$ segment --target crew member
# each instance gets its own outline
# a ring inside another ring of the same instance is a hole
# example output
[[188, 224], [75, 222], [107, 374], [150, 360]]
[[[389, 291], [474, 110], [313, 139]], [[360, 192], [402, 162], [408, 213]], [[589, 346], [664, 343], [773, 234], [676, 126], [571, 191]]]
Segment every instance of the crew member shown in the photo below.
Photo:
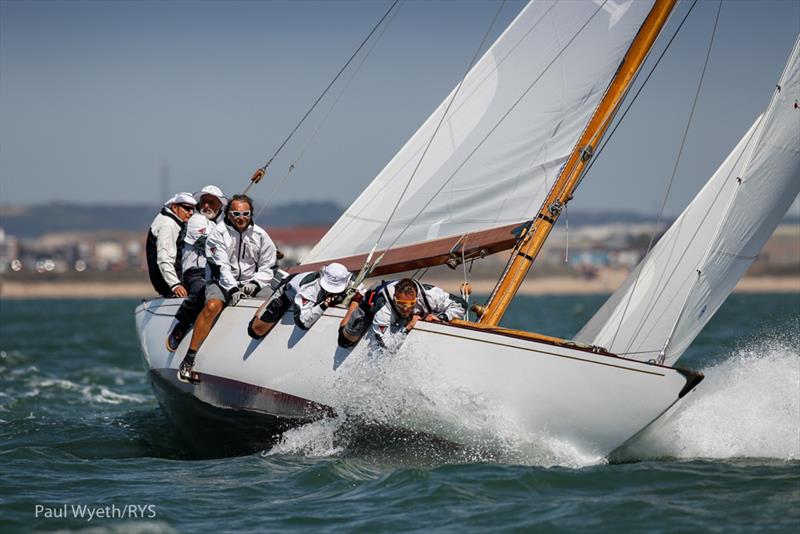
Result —
[[243, 297], [268, 297], [272, 292], [270, 285], [273, 276], [273, 267], [276, 261], [276, 248], [266, 231], [252, 223], [253, 203], [248, 195], [234, 195], [226, 209], [226, 217], [216, 225], [205, 243], [210, 277], [206, 286], [206, 302], [196, 322], [189, 349], [181, 364], [178, 374], [179, 379], [189, 382], [197, 381], [192, 371], [196, 353], [207, 336], [216, 319], [226, 305], [236, 306]]
[[227, 205], [227, 200], [220, 188], [209, 184], [193, 195], [197, 202], [196, 211], [187, 222], [185, 236], [183, 244], [182, 267], [182, 282], [188, 293], [187, 297], [181, 305], [176, 314], [177, 323], [172, 330], [166, 341], [168, 350], [172, 352], [176, 350], [202, 309], [205, 301], [206, 272], [206, 265], [205, 246], [207, 238], [216, 225], [222, 213], [223, 207]]
[[338, 304], [344, 299], [346, 290], [351, 278], [351, 273], [342, 265], [338, 263], [331, 263], [318, 271], [298, 273], [290, 277], [286, 283], [283, 290], [273, 296], [266, 306], [262, 314], [253, 318], [248, 327], [248, 333], [255, 339], [261, 339], [266, 336], [289, 308], [293, 308], [295, 325], [304, 330], [308, 330], [322, 315], [328, 307]]
[[150, 226], [146, 246], [146, 255], [150, 280], [155, 290], [163, 297], [187, 297], [187, 291], [181, 282], [181, 255], [186, 223], [194, 212], [194, 208], [197, 202], [191, 194], [183, 192], [175, 195], [166, 202]]
[[430, 322], [445, 322], [456, 318], [461, 319], [465, 316], [465, 307], [460, 299], [433, 285], [422, 284], [415, 280], [407, 278], [402, 280], [382, 284], [366, 293], [358, 304], [353, 305], [340, 325], [339, 344], [344, 347], [353, 347], [368, 330], [372, 333], [370, 341], [379, 346], [393, 351], [398, 349], [404, 340], [420, 319]]

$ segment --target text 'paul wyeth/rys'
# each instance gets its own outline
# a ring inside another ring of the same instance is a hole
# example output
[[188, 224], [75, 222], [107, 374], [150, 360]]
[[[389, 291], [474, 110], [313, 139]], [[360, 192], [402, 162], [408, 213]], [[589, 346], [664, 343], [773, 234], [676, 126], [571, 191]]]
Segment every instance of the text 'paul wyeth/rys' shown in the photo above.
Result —
[[152, 504], [127, 504], [119, 506], [115, 504], [103, 506], [65, 504], [54, 506], [48, 506], [37, 503], [34, 508], [35, 519], [81, 519], [89, 522], [96, 519], [151, 519], [157, 516], [156, 507]]

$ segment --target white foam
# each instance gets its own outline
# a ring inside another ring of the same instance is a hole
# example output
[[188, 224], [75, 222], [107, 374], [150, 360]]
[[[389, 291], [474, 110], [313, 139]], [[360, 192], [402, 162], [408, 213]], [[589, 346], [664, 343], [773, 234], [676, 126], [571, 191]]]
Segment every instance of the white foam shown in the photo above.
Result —
[[263, 451], [262, 456], [268, 456], [284, 454], [300, 454], [311, 457], [327, 457], [336, 456], [342, 453], [342, 448], [335, 445], [336, 433], [342, 423], [341, 418], [325, 418], [288, 431], [284, 432], [279, 443], [274, 446], [268, 451]]
[[[472, 462], [487, 461], [544, 466], [581, 467], [605, 463], [607, 459], [589, 452], [579, 443], [560, 439], [545, 432], [530, 433], [513, 417], [516, 412], [440, 379], [448, 374], [437, 368], [439, 359], [427, 354], [424, 347], [409, 343], [396, 354], [377, 354], [354, 358], [340, 369], [335, 386], [336, 396], [333, 406], [340, 417], [319, 421], [285, 433], [280, 443], [264, 454], [300, 454], [319, 457], [340, 456], [347, 451], [347, 440], [338, 434], [350, 419], [369, 426], [406, 429], [447, 439], [464, 447], [442, 459], [447, 462]], [[724, 361], [704, 369], [705, 379], [686, 400], [678, 411], [627, 449], [625, 456], [640, 459], [664, 457], [725, 459], [742, 457], [800, 460], [800, 357], [797, 339], [772, 339], [737, 351]]]
[[[75, 391], [79, 392], [83, 400], [91, 402], [109, 404], [119, 404], [126, 402], [144, 403], [150, 400], [148, 396], [137, 394], [126, 394], [118, 393], [104, 386], [98, 385], [82, 385], [66, 379], [46, 378], [40, 379], [38, 378], [33, 381], [34, 385], [44, 388], [55, 388], [70, 391]], [[37, 393], [38, 395], [38, 388], [36, 388]]]
[[335, 386], [336, 397], [333, 407], [342, 418], [324, 420], [287, 432], [279, 444], [266, 454], [297, 453], [315, 456], [339, 455], [346, 447], [336, 434], [346, 420], [353, 420], [367, 427], [397, 428], [439, 437], [464, 446], [445, 460], [454, 462], [497, 461], [508, 463], [551, 466], [556, 465], [579, 467], [605, 462], [605, 458], [582, 451], [580, 445], [556, 439], [543, 432], [533, 435], [523, 429], [523, 425], [514, 419], [514, 411], [441, 379], [448, 374], [438, 367], [439, 359], [428, 354], [424, 347], [410, 341], [396, 354], [374, 354], [352, 355], [348, 366], [340, 368]]
[[706, 378], [686, 400], [685, 404], [656, 430], [640, 438], [625, 455], [641, 458], [660, 457], [724, 459], [731, 458], [770, 458], [786, 460], [800, 460], [800, 355], [797, 332], [787, 338], [764, 340], [737, 351], [729, 358], [704, 370]]

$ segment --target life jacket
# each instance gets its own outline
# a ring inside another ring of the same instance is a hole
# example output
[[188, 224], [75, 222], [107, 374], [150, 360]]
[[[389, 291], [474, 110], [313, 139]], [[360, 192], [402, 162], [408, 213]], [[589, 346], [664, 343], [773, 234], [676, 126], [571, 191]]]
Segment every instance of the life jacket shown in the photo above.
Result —
[[[377, 312], [381, 308], [388, 302], [397, 317], [401, 315], [389, 293], [388, 288], [393, 282], [382, 281], [380, 285], [366, 293], [364, 298], [359, 305], [363, 309], [369, 320], [371, 322]], [[432, 309], [426, 294], [426, 289], [433, 287], [432, 285], [422, 284], [416, 280], [412, 279], [417, 289], [418, 297], [421, 297], [424, 315], [430, 314]]]

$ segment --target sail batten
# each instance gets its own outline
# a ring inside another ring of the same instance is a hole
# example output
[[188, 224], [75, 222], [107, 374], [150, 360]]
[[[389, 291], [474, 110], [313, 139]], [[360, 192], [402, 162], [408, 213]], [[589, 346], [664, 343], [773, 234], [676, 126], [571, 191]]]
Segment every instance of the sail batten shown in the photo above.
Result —
[[[531, 2], [465, 76], [461, 89], [450, 94], [340, 218], [302, 263], [309, 265], [367, 253], [371, 248], [401, 247], [485, 231], [509, 221], [527, 221], [535, 215], [588, 120], [654, 1], [619, 4], [611, 2]], [[439, 122], [442, 126], [420, 164], [419, 159]], [[399, 198], [397, 216], [387, 220]], [[442, 122], [442, 115], [453, 98], [452, 104]]]

